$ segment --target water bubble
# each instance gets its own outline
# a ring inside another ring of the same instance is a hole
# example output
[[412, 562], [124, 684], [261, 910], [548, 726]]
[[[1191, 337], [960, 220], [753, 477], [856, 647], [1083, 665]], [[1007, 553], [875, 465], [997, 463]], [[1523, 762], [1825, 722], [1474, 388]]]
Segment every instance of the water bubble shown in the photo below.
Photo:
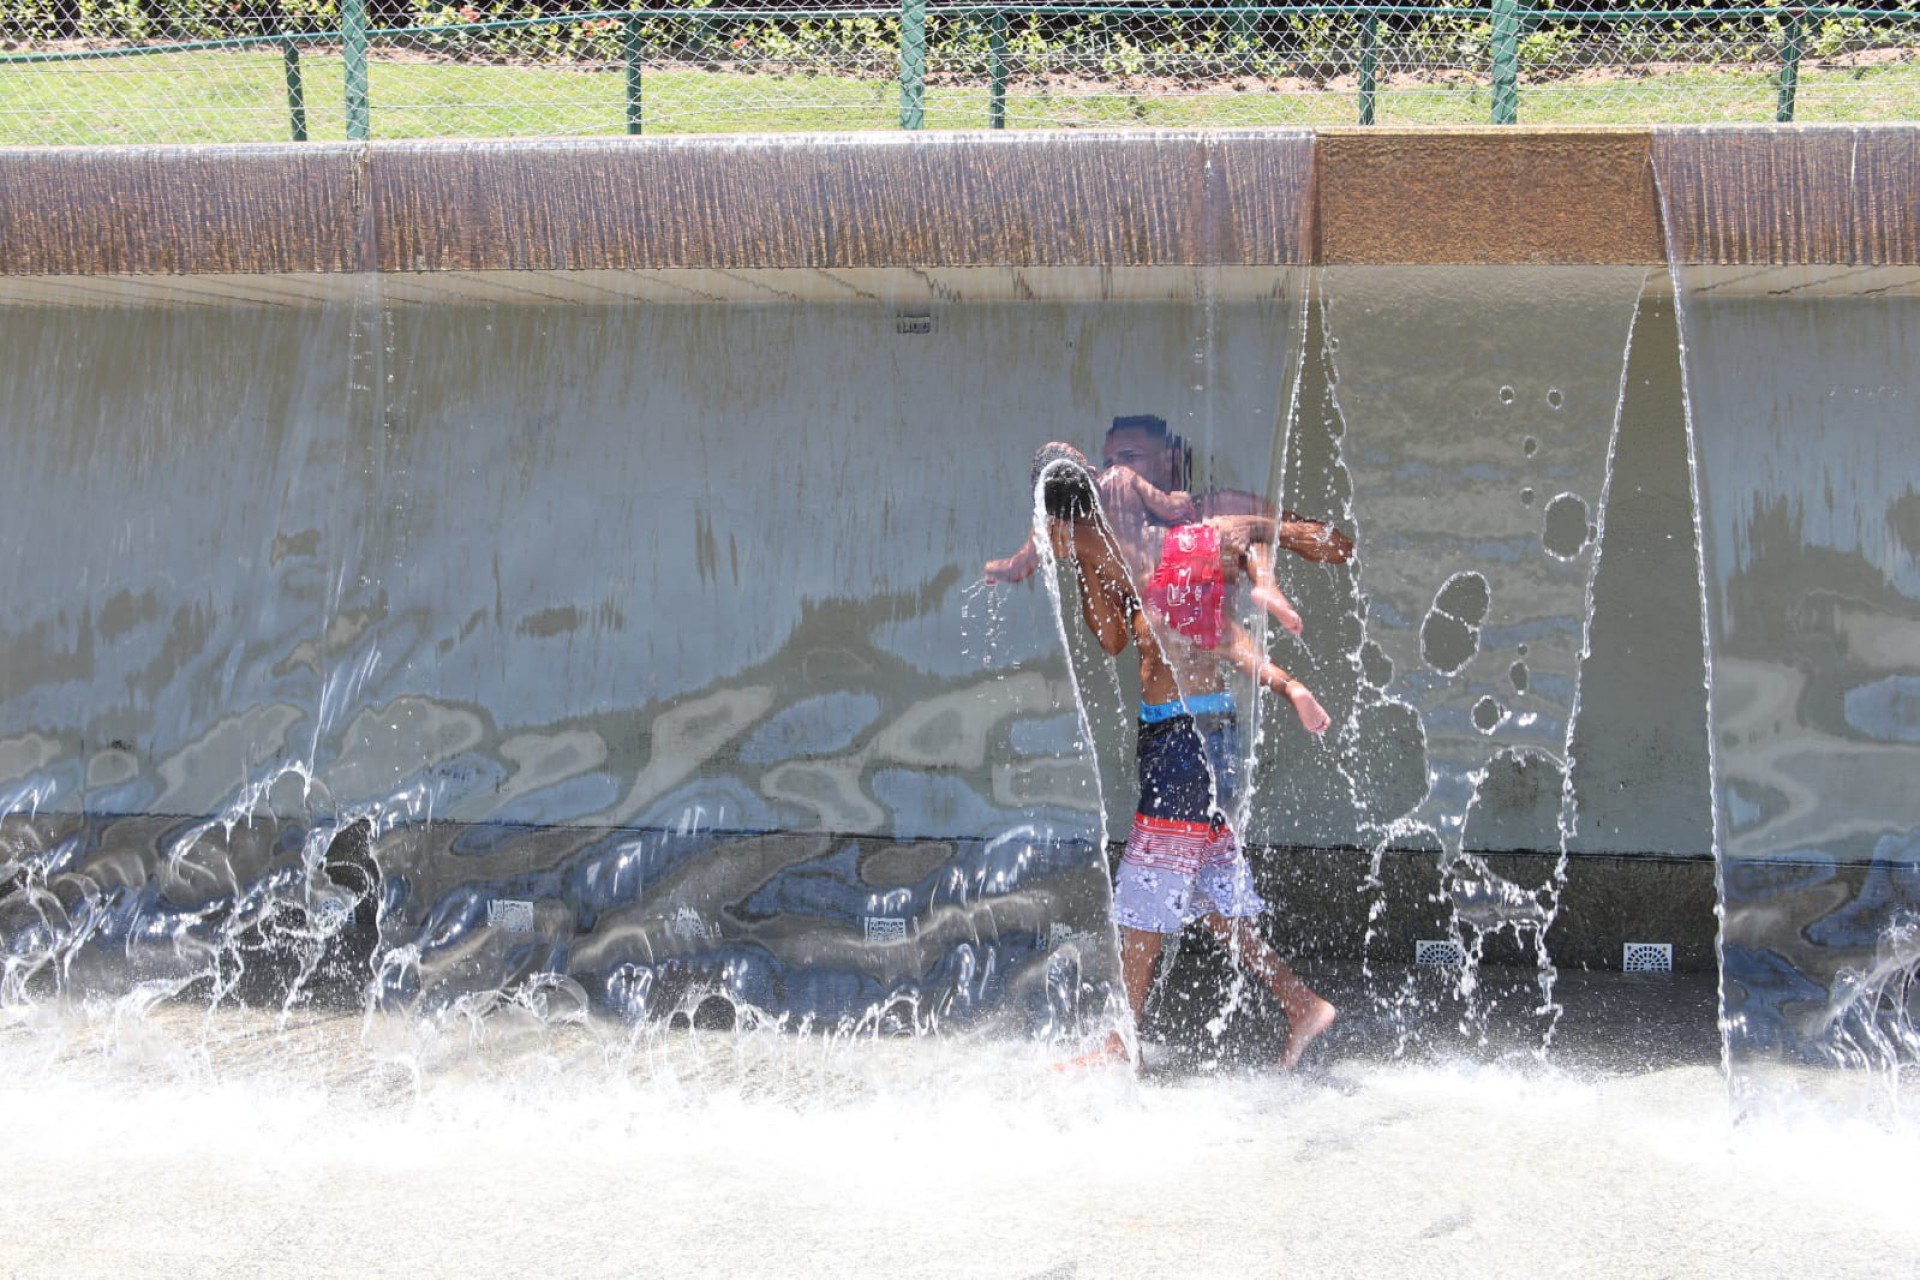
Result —
[[1562, 560], [1572, 560], [1589, 544], [1589, 513], [1586, 502], [1577, 495], [1566, 493], [1553, 498], [1545, 510], [1543, 544], [1548, 553]]
[[1524, 438], [1523, 443], [1523, 453], [1528, 457], [1532, 457], [1537, 454], [1539, 447], [1539, 443], [1536, 437], [1529, 436]]
[[1435, 595], [1432, 608], [1451, 615], [1470, 626], [1477, 626], [1485, 619], [1490, 603], [1490, 588], [1486, 578], [1478, 572], [1466, 571], [1454, 575], [1446, 581]]
[[1485, 734], [1490, 734], [1504, 722], [1508, 715], [1506, 709], [1490, 696], [1483, 696], [1475, 705], [1471, 714], [1475, 727]]
[[1511, 666], [1509, 672], [1509, 678], [1516, 692], [1522, 694], [1527, 692], [1529, 680], [1529, 670], [1527, 664], [1523, 661], [1516, 661]]
[[1550, 388], [1546, 394], [1546, 401], [1549, 408], [1557, 411], [1563, 407], [1564, 401], [1563, 393], [1557, 388]]
[[1430, 668], [1444, 675], [1454, 675], [1472, 659], [1477, 651], [1478, 635], [1475, 628], [1450, 615], [1436, 610], [1426, 616], [1421, 629], [1422, 657]]
[[1519, 643], [1516, 648], [1516, 652], [1523, 657], [1527, 655], [1528, 651], [1528, 646], [1524, 643]]
[[1498, 396], [1501, 403], [1510, 405], [1514, 402], [1516, 395], [1514, 388], [1511, 386], [1504, 385], [1499, 389]]
[[1376, 642], [1368, 641], [1361, 647], [1360, 658], [1362, 677], [1366, 683], [1375, 688], [1384, 688], [1392, 679], [1394, 672], [1393, 661]]
[[1534, 503], [1536, 495], [1534, 489], [1530, 488], [1523, 488], [1520, 492], [1520, 499], [1523, 505], [1530, 506]]

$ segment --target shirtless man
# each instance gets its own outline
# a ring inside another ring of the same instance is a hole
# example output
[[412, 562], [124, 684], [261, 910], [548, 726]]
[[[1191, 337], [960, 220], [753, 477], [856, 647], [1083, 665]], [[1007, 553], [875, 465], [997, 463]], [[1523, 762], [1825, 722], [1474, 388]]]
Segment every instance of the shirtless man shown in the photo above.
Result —
[[[1102, 506], [1124, 556], [1137, 581], [1146, 582], [1159, 563], [1164, 530], [1174, 526], [1232, 518], [1257, 518], [1271, 522], [1272, 534], [1258, 541], [1244, 541], [1244, 574], [1253, 582], [1252, 599], [1295, 635], [1302, 630], [1301, 618], [1275, 582], [1272, 551], [1276, 545], [1317, 563], [1343, 563], [1351, 556], [1352, 542], [1333, 526], [1284, 513], [1275, 521], [1271, 510], [1255, 495], [1231, 489], [1211, 489], [1197, 496], [1175, 487], [1183, 469], [1178, 442], [1156, 414], [1115, 417], [1106, 435], [1098, 481]], [[984, 575], [992, 582], [1018, 582], [1031, 574], [1039, 561], [1031, 535], [1012, 557], [987, 563]]]
[[[1268, 659], [1260, 644], [1225, 609], [1227, 594], [1260, 563], [1269, 566], [1279, 523], [1269, 515], [1219, 515], [1197, 523], [1150, 530], [1135, 546], [1152, 545], [1151, 558], [1128, 557], [1126, 540], [1115, 534], [1120, 561], [1158, 634], [1179, 641], [1185, 651], [1206, 650], [1290, 703], [1306, 729], [1320, 734], [1331, 720], [1308, 688]], [[1050, 442], [1035, 455], [1034, 481], [1049, 462], [1060, 462], [1090, 473], [1086, 458], [1071, 445]], [[1134, 479], [1122, 479], [1121, 486], [1132, 487]], [[1214, 670], [1209, 678], [1217, 681], [1223, 673]], [[1196, 506], [1182, 494], [1190, 512]]]
[[[1095, 477], [1063, 448], [1035, 459], [1052, 548], [1079, 571], [1081, 615], [1105, 653], [1116, 656], [1132, 642], [1140, 655], [1143, 700], [1138, 753], [1140, 800], [1114, 889], [1114, 910], [1121, 943], [1122, 978], [1135, 1027], [1139, 1026], [1165, 940], [1198, 918], [1236, 961], [1271, 990], [1286, 1015], [1289, 1030], [1280, 1065], [1292, 1070], [1310, 1044], [1334, 1023], [1338, 1011], [1304, 984], [1260, 936], [1256, 921], [1264, 908], [1227, 818], [1237, 749], [1221, 656], [1172, 626], [1156, 624], [1137, 594], [1116, 538], [1101, 512]], [[1090, 1058], [1132, 1061], [1126, 1041], [1116, 1030]], [[1284, 693], [1298, 682], [1268, 661], [1262, 683]]]

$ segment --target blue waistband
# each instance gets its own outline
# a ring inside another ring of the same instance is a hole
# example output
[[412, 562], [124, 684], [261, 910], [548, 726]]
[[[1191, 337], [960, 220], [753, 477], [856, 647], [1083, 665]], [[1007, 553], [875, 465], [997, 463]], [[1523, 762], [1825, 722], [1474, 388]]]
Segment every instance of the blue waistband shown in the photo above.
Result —
[[1181, 715], [1232, 715], [1236, 711], [1232, 693], [1224, 691], [1191, 696], [1164, 703], [1141, 703], [1140, 719], [1146, 723], [1159, 723]]

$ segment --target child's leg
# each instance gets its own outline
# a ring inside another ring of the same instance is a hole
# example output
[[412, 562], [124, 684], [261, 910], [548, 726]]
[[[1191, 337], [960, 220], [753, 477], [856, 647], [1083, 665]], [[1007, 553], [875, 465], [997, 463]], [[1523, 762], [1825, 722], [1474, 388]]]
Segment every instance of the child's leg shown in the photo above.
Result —
[[1203, 918], [1214, 938], [1271, 991], [1283, 1008], [1290, 1031], [1282, 1052], [1281, 1065], [1290, 1070], [1296, 1067], [1309, 1044], [1331, 1026], [1339, 1015], [1336, 1007], [1311, 990], [1265, 942], [1251, 918], [1230, 919], [1214, 912]]
[[1279, 588], [1274, 575], [1272, 545], [1263, 541], [1248, 544], [1244, 557], [1246, 574], [1252, 583], [1251, 596], [1255, 603], [1268, 612], [1285, 629], [1294, 634], [1300, 634], [1303, 629], [1303, 621], [1295, 608]]
[[1251, 583], [1253, 600], [1276, 619], [1283, 628], [1295, 634], [1302, 632], [1303, 623], [1297, 611], [1277, 585], [1274, 570], [1274, 538], [1278, 524], [1270, 517], [1240, 515], [1210, 518], [1207, 523], [1219, 532], [1223, 565], [1231, 581], [1243, 576]]
[[1246, 630], [1237, 623], [1229, 621], [1224, 624], [1219, 654], [1238, 670], [1254, 679], [1263, 687], [1287, 699], [1308, 731], [1316, 734], [1324, 732], [1330, 725], [1331, 719], [1308, 688], [1267, 658]]

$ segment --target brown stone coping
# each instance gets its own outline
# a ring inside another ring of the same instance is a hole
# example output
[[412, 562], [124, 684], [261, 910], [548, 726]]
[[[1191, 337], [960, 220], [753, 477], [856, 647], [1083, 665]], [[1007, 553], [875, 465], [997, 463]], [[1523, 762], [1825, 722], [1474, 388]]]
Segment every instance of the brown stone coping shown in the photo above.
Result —
[[1318, 203], [1317, 261], [1324, 264], [1583, 264], [1604, 265], [1655, 264], [1665, 262], [1647, 129], [1541, 130], [1494, 129], [1392, 130], [1354, 127], [1320, 131], [1316, 175]]
[[1898, 265], [1920, 263], [1920, 129], [1911, 128], [1485, 129], [1053, 133], [972, 133], [0, 150], [0, 276], [45, 276], [613, 270], [1365, 264], [1657, 264], [1665, 261], [1656, 168], [1676, 214], [1673, 248], [1682, 263]]

